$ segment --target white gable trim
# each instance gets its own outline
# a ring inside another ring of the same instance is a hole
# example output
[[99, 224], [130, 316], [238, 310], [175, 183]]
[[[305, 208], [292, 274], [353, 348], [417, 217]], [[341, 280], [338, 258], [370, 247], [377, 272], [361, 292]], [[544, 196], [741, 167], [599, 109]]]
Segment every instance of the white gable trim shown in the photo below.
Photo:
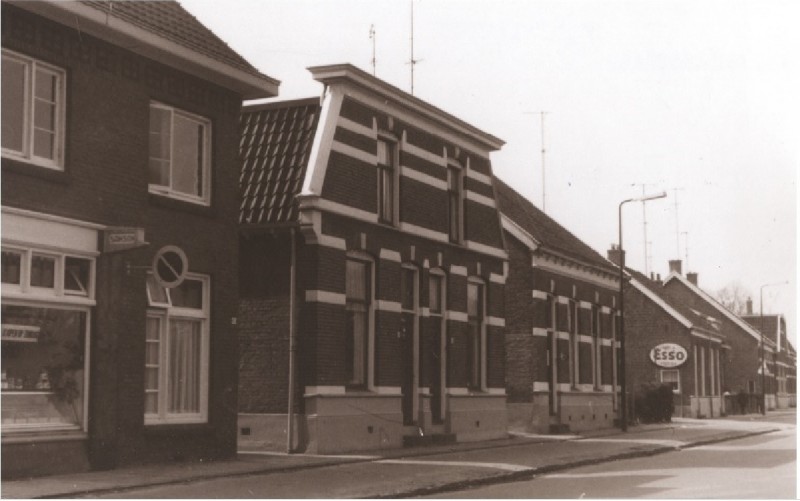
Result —
[[328, 164], [338, 119], [344, 97], [340, 94], [328, 93], [324, 98], [316, 131], [310, 154], [301, 195], [320, 195]]
[[531, 250], [537, 250], [541, 242], [536, 241], [533, 237], [507, 216], [501, 212], [501, 222], [503, 230], [505, 230]]

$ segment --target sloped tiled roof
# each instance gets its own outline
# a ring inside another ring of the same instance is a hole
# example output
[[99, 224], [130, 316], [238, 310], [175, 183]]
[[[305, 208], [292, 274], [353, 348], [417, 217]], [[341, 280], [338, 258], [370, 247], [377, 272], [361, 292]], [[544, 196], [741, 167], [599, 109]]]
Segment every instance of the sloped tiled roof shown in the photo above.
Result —
[[135, 25], [145, 30], [218, 61], [260, 78], [271, 79], [261, 73], [182, 7], [178, 2], [169, 0], [149, 1], [129, 1], [85, 0], [83, 4], [101, 11], [106, 14]]
[[296, 222], [298, 216], [295, 198], [302, 187], [320, 113], [319, 98], [307, 99], [247, 107], [243, 108], [240, 124], [240, 154], [242, 163], [240, 175], [240, 185], [241, 201], [239, 222], [246, 225], [271, 225]]
[[509, 218], [537, 241], [545, 248], [557, 251], [562, 254], [585, 263], [603, 268], [613, 272], [616, 268], [601, 255], [539, 209], [528, 200], [508, 185], [495, 176], [494, 181], [499, 207], [503, 215]]
[[[776, 337], [778, 330], [778, 323], [780, 316], [773, 314], [767, 314], [763, 316], [763, 333], [774, 341], [777, 341]], [[760, 315], [741, 315], [741, 318], [757, 330], [762, 331], [762, 320]]]
[[724, 338], [721, 331], [721, 324], [720, 320], [702, 313], [690, 307], [686, 298], [682, 298], [680, 292], [666, 289], [659, 282], [655, 282], [647, 278], [647, 276], [631, 268], [626, 267], [626, 271], [639, 283], [662, 300], [690, 322], [695, 327], [700, 328]]

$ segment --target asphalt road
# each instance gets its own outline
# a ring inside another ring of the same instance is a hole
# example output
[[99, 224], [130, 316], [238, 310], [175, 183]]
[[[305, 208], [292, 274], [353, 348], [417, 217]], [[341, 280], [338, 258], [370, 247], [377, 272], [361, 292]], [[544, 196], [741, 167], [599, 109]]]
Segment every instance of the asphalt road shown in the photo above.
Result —
[[783, 429], [778, 432], [653, 456], [600, 464], [542, 476], [531, 480], [507, 483], [443, 494], [433, 497], [444, 498], [659, 498], [728, 499], [797, 499], [796, 426], [785, 418]]

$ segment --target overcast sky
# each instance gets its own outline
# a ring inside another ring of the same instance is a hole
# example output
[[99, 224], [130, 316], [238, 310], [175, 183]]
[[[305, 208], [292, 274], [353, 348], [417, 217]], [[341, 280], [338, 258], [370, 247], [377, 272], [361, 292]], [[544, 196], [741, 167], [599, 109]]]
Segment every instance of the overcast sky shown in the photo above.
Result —
[[[646, 267], [642, 204], [628, 204], [624, 210], [624, 244], [631, 267], [667, 275], [669, 259], [682, 258], [685, 271], [698, 271], [700, 286], [711, 293], [734, 281], [752, 293], [757, 314], [760, 285], [788, 280], [790, 284], [764, 288], [764, 312], [785, 313], [791, 338], [796, 340], [797, 172], [800, 154], [800, 1], [562, 1], [414, 0], [415, 95], [506, 141], [505, 147], [491, 157], [495, 174], [542, 208], [541, 119], [537, 112], [545, 110], [546, 212], [602, 254], [617, 240], [617, 206], [622, 200], [646, 193], [668, 191], [668, 198], [646, 203], [649, 263]], [[347, 62], [372, 72], [371, 24], [376, 30], [377, 76], [404, 90], [410, 90], [410, 0], [234, 0], [180, 0], [186, 8], [261, 71], [282, 81], [281, 99], [320, 95], [321, 87], [306, 70], [308, 66]]]

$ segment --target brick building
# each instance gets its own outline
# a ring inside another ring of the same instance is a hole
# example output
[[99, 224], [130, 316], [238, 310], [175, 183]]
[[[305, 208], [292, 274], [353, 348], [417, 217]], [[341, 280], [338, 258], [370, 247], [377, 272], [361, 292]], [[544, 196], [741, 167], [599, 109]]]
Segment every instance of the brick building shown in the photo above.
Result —
[[741, 318], [775, 343], [774, 360], [775, 372], [769, 375], [774, 386], [767, 393], [775, 395], [774, 407], [781, 409], [792, 407], [796, 407], [796, 351], [788, 339], [786, 321], [782, 314], [755, 315], [752, 311], [752, 303], [748, 298], [746, 314]]
[[618, 415], [617, 350], [617, 318], [618, 273], [613, 265], [503, 182], [495, 178], [495, 182], [509, 258], [509, 275], [505, 286], [506, 309], [506, 378], [510, 428], [541, 433], [586, 430], [612, 427]]
[[[242, 117], [241, 299], [240, 447], [259, 449], [295, 449], [320, 452], [386, 448], [427, 440], [482, 440], [506, 435], [503, 297], [505, 254], [493, 188], [489, 153], [501, 147], [502, 141], [348, 64], [309, 68], [324, 88], [323, 97], [247, 107]], [[286, 413], [291, 407], [295, 418], [290, 422]], [[287, 430], [292, 427], [291, 444], [287, 443]]]
[[[174, 2], [3, 2], [2, 7], [2, 471], [4, 477], [101, 469], [149, 461], [230, 456], [236, 452], [237, 344], [233, 324], [238, 308], [237, 240], [238, 186], [234, 165], [238, 152], [238, 121], [243, 99], [276, 96], [279, 83], [256, 70]], [[178, 248], [167, 261], [174, 268], [182, 265], [181, 251], [188, 259], [188, 273], [182, 283], [169, 289], [150, 272], [156, 251], [168, 244]]]
[[[698, 273], [682, 274], [682, 264], [680, 260], [670, 261], [670, 275], [665, 279], [663, 287], [670, 296], [677, 298], [695, 313], [714, 319], [724, 340], [721, 351], [714, 351], [709, 357], [708, 364], [719, 363], [721, 384], [717, 386], [721, 395], [743, 392], [753, 395], [762, 395], [762, 380], [760, 367], [761, 341], [762, 337], [759, 332], [741, 318], [726, 308], [698, 286]], [[764, 350], [766, 365], [766, 374], [763, 379], [768, 409], [775, 406], [774, 382], [771, 375], [775, 373], [775, 341], [765, 336]]]
[[[658, 277], [648, 277], [630, 268], [626, 268], [629, 280], [625, 290], [626, 375], [628, 388], [632, 395], [636, 395], [644, 385], [652, 383], [664, 383], [673, 386], [674, 415], [682, 417], [720, 417], [725, 411], [723, 393], [725, 385], [721, 361], [727, 359], [731, 348], [722, 330], [722, 322], [716, 317], [703, 313], [689, 304], [681, 291], [665, 288]], [[619, 251], [613, 248], [609, 253], [609, 261], [619, 263]], [[635, 406], [635, 399], [630, 400]]]

